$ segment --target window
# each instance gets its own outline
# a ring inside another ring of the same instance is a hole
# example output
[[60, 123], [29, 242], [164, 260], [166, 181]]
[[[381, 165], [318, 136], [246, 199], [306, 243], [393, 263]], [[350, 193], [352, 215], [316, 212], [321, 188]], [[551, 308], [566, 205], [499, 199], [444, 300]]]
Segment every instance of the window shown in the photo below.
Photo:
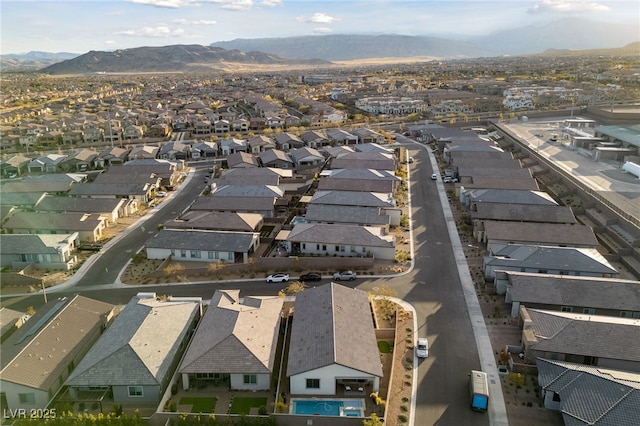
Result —
[[562, 312], [573, 312], [573, 307], [567, 306], [562, 306], [561, 309]]
[[190, 253], [190, 257], [193, 258], [201, 258], [201, 252], [198, 250], [191, 250]]
[[234, 253], [230, 252], [229, 251], [227, 258], [228, 260], [233, 261], [234, 259]]
[[170, 256], [175, 256], [176, 252], [175, 253], [175, 249], [171, 249], [170, 254], [172, 255]]
[[35, 394], [33, 393], [20, 393], [19, 395], [19, 399], [20, 403], [35, 404]]
[[595, 315], [596, 312], [594, 308], [583, 308], [583, 312], [584, 314]]
[[309, 389], [319, 389], [320, 387], [320, 379], [306, 379], [306, 388]]
[[186, 250], [181, 250], [180, 255], [183, 258], [187, 257], [186, 256]]
[[620, 317], [623, 318], [636, 319], [640, 319], [640, 312], [636, 311], [621, 311], [620, 313]]
[[129, 385], [128, 390], [129, 397], [142, 397], [143, 395], [143, 387], [141, 386], [130, 386]]
[[256, 384], [257, 382], [257, 375], [253, 374], [249, 374], [251, 375], [244, 375], [243, 379], [243, 383], [246, 384]]
[[208, 254], [208, 259], [210, 259], [210, 260], [214, 259], [214, 252], [209, 251]]

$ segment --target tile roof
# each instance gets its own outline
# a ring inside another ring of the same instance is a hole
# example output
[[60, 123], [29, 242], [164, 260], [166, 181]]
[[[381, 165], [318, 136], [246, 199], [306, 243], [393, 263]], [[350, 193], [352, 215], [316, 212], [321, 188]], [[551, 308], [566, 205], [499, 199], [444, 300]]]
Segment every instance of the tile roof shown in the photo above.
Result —
[[71, 213], [35, 212], [22, 212], [19, 214], [14, 214], [2, 227], [6, 229], [21, 229], [45, 231], [53, 230], [70, 231], [92, 231], [101, 226], [104, 221], [99, 214]]
[[201, 231], [179, 230], [169, 230], [163, 229], [147, 240], [145, 244], [147, 248], [176, 249], [212, 251], [247, 252], [251, 247], [257, 236], [253, 233], [219, 231]]
[[93, 213], [110, 213], [120, 208], [126, 201], [125, 199], [105, 198], [96, 198], [89, 200], [85, 198], [55, 196], [47, 195], [38, 202], [33, 208], [37, 211], [68, 212]]
[[637, 425], [640, 418], [638, 407], [640, 407], [640, 375], [636, 373], [631, 373], [614, 370], [538, 358], [537, 362], [539, 383], [543, 389], [558, 393], [560, 397], [560, 409], [562, 413], [565, 425], [633, 426]]
[[508, 203], [478, 203], [470, 213], [471, 219], [487, 219], [491, 220], [540, 222], [573, 224], [578, 222], [577, 221], [570, 206], [546, 205], [512, 204]]
[[165, 223], [165, 229], [202, 229], [251, 232], [259, 231], [258, 227], [261, 225], [264, 219], [262, 215], [257, 213], [216, 212], [196, 211], [191, 210], [178, 218]]
[[127, 305], [80, 362], [65, 383], [71, 386], [161, 385], [165, 377], [173, 372], [170, 368], [179, 352], [181, 343], [193, 325], [194, 320], [199, 313], [201, 304], [196, 301], [160, 301], [153, 298], [142, 298], [134, 297]]
[[289, 349], [287, 372], [287, 377], [336, 364], [382, 378], [382, 371], [368, 296], [366, 292], [332, 283], [308, 289], [296, 294], [295, 309]]
[[4, 234], [0, 240], [0, 252], [4, 254], [57, 254], [61, 252], [62, 248], [68, 246], [68, 244], [78, 238], [78, 233], [72, 234]]
[[531, 345], [535, 351], [588, 356], [618, 360], [640, 362], [640, 320], [623, 319], [616, 317], [611, 317], [527, 309], [532, 322], [531, 328], [538, 342]]
[[557, 223], [512, 222], [498, 221], [492, 221], [488, 220], [483, 222], [484, 230], [488, 241], [506, 241], [514, 243], [535, 244], [562, 245], [572, 247], [597, 247], [599, 243], [592, 228], [585, 225]]
[[225, 373], [267, 374], [273, 371], [283, 301], [281, 297], [265, 296], [247, 297], [239, 300], [239, 290], [217, 290], [195, 333], [179, 367], [179, 372], [184, 373], [212, 372]]
[[3, 368], [0, 374], [1, 380], [20, 384], [37, 389], [48, 390], [68, 367], [70, 363], [86, 345], [86, 339], [106, 323], [106, 316], [110, 316], [115, 306], [79, 295], [71, 299], [64, 298], [53, 301], [38, 310], [35, 315], [2, 344], [2, 362]]
[[314, 203], [308, 205], [304, 218], [309, 222], [338, 223], [345, 223], [371, 225], [390, 225], [390, 217], [382, 212], [380, 207], [370, 207], [348, 206], [318, 204]]
[[570, 276], [566, 275], [554, 275], [506, 271], [509, 281], [509, 292], [512, 300], [527, 305], [531, 303], [551, 305], [565, 305], [589, 307], [599, 309], [608, 309], [640, 311], [640, 281], [624, 280], [608, 278]]
[[391, 234], [385, 235], [383, 229], [379, 227], [373, 227], [345, 224], [305, 223], [298, 223], [293, 227], [286, 241], [293, 242], [320, 243], [340, 244], [369, 247], [395, 247], [395, 237]]

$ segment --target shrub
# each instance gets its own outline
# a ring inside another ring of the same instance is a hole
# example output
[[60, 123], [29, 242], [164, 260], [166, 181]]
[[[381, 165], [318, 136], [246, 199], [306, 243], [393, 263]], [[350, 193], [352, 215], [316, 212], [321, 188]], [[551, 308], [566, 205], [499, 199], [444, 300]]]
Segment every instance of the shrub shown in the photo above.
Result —
[[408, 419], [408, 417], [406, 415], [402, 414], [398, 416], [398, 420], [402, 423], [406, 423]]

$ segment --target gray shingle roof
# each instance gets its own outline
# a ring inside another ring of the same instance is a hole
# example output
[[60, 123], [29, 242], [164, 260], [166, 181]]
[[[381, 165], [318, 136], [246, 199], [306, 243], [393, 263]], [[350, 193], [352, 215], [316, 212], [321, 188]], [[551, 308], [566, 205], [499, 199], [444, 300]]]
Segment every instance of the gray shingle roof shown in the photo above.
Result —
[[92, 231], [99, 227], [103, 222], [99, 214], [69, 213], [37, 212], [22, 212], [19, 214], [15, 214], [2, 226], [7, 229], [23, 229], [45, 231], [55, 230], [70, 231]]
[[37, 211], [68, 212], [93, 213], [111, 213], [120, 207], [125, 201], [124, 199], [96, 198], [89, 200], [85, 198], [69, 197], [60, 197], [47, 195], [36, 204], [33, 208]]
[[472, 203], [500, 203], [523, 204], [553, 205], [557, 205], [559, 204], [546, 193], [541, 191], [533, 191], [511, 190], [507, 189], [503, 190], [499, 189], [473, 189], [471, 190], [465, 191], [465, 196], [469, 197]]
[[377, 207], [391, 207], [395, 206], [395, 200], [392, 193], [378, 193], [351, 191], [316, 191], [312, 197], [309, 203], [350, 206]]
[[577, 222], [575, 217], [570, 207], [566, 206], [547, 205], [509, 204], [507, 203], [477, 203], [475, 210], [470, 211], [471, 219], [483, 219], [509, 221], [521, 221], [536, 222], [559, 223], [565, 223], [572, 224]]
[[204, 211], [189, 211], [177, 219], [172, 220], [165, 223], [165, 229], [192, 229], [217, 230], [247, 232], [257, 232], [259, 227], [263, 222], [263, 215], [255, 213], [210, 212]]
[[390, 217], [381, 212], [380, 207], [368, 207], [348, 206], [317, 204], [309, 204], [304, 217], [307, 221], [312, 222], [337, 223], [346, 223], [370, 225], [389, 225], [390, 221]]
[[77, 234], [5, 234], [0, 239], [0, 253], [5, 254], [58, 254], [60, 247], [68, 246], [68, 240], [72, 235], [77, 238]]
[[216, 372], [223, 373], [267, 374], [273, 371], [283, 300], [279, 297], [266, 296], [262, 297], [246, 297], [242, 300], [239, 299], [239, 290], [217, 290], [194, 335], [179, 368], [180, 373]]
[[317, 287], [307, 289], [296, 295], [295, 310], [291, 335], [287, 372], [287, 377], [335, 364], [376, 376], [381, 377], [382, 371], [368, 296], [364, 291], [345, 287], [335, 283], [331, 283]]
[[167, 374], [172, 374], [170, 368], [175, 357], [179, 355], [180, 344], [192, 326], [194, 320], [200, 309], [200, 304], [195, 301], [159, 301], [154, 298], [140, 298], [134, 297], [77, 366], [68, 379], [67, 384], [73, 386], [157, 385], [161, 385]]
[[487, 240], [500, 241], [527, 244], [536, 244], [563, 245], [573, 247], [597, 247], [599, 243], [591, 227], [584, 225], [577, 225], [557, 223], [510, 222], [498, 221], [484, 221], [484, 228]]
[[229, 211], [252, 212], [264, 212], [273, 211], [276, 200], [275, 198], [261, 197], [226, 197], [218, 196], [214, 197], [210, 196], [200, 196], [191, 207], [191, 210]]

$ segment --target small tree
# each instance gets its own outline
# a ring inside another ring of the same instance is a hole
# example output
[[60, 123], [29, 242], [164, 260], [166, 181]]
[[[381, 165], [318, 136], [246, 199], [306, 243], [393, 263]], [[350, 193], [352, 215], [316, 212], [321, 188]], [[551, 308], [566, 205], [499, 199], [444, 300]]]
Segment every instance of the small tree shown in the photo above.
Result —
[[363, 421], [363, 426], [381, 426], [384, 424], [383, 423], [376, 413], [372, 413], [370, 417], [371, 418], [365, 419]]

